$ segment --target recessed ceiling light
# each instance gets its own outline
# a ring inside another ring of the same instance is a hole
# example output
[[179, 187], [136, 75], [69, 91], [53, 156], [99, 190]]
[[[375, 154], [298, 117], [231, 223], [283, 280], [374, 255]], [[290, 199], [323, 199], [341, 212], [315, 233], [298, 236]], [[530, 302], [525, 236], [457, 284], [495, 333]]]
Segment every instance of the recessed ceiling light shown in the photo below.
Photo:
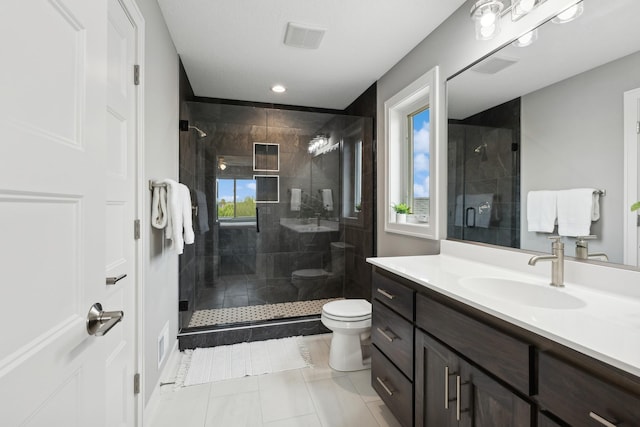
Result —
[[282, 93], [286, 91], [286, 89], [284, 86], [280, 85], [275, 85], [273, 86], [272, 86], [271, 90], [276, 93]]

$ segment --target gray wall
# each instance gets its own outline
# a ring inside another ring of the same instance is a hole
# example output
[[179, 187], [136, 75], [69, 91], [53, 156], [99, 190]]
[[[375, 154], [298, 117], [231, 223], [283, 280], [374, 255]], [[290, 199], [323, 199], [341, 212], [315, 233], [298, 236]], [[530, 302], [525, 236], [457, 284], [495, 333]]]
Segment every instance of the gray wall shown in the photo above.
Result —
[[[572, 0], [549, 0], [541, 5], [530, 14], [514, 23], [504, 18], [502, 32], [492, 41], [475, 41], [473, 23], [469, 17], [469, 11], [476, 0], [469, 0], [390, 70], [378, 80], [377, 117], [384, 117], [384, 102], [433, 67], [439, 64], [441, 76], [445, 79], [470, 64], [531, 29], [570, 4]], [[439, 242], [399, 235], [385, 232], [383, 221], [379, 220], [377, 226], [377, 256], [438, 253], [439, 249]], [[381, 119], [377, 125], [378, 144], [377, 157], [378, 172], [377, 187], [381, 192], [385, 187], [386, 178], [384, 168], [385, 162], [383, 146], [385, 136], [384, 123]], [[384, 197], [378, 197], [377, 211], [382, 212], [390, 207], [384, 205]], [[446, 148], [447, 135], [444, 131], [438, 144]]]
[[[606, 252], [612, 262], [623, 263], [623, 205], [624, 195], [623, 156], [624, 148], [623, 125], [623, 92], [640, 87], [640, 74], [629, 70], [640, 70], [640, 53], [636, 53], [547, 87], [522, 97], [522, 199], [521, 236], [522, 248], [547, 252], [551, 246], [545, 234], [528, 232], [526, 218], [526, 195], [529, 190], [550, 190], [591, 187], [607, 190], [606, 196], [601, 199], [601, 219], [592, 224], [591, 233], [598, 235], [598, 239], [590, 242], [590, 252]], [[574, 255], [574, 239], [565, 239], [567, 255]]]
[[[136, 0], [145, 21], [145, 60], [142, 66], [142, 83], [144, 87], [145, 156], [144, 161], [144, 180], [165, 178], [178, 179], [178, 57], [156, 0]], [[169, 338], [168, 349], [172, 349], [177, 339], [178, 256], [165, 247], [161, 231], [152, 229], [148, 220], [150, 216], [151, 193], [147, 190], [143, 194], [145, 210], [143, 213], [147, 227], [142, 234], [144, 257], [142, 268], [144, 276], [143, 340], [140, 344], [144, 355], [142, 377], [144, 384], [144, 400], [146, 405], [160, 378], [160, 373], [167, 361], [168, 356], [161, 367], [157, 366], [157, 339], [164, 325], [169, 323]]]

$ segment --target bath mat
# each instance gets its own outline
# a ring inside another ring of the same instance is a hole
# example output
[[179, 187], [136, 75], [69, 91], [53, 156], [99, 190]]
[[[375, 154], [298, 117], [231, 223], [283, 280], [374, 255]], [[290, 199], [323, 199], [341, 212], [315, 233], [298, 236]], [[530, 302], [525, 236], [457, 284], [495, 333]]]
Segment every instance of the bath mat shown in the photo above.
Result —
[[310, 356], [303, 343], [301, 337], [291, 337], [287, 338], [259, 341], [207, 348], [200, 348], [185, 351], [176, 381], [176, 387], [188, 386], [247, 376], [297, 369], [311, 366]]

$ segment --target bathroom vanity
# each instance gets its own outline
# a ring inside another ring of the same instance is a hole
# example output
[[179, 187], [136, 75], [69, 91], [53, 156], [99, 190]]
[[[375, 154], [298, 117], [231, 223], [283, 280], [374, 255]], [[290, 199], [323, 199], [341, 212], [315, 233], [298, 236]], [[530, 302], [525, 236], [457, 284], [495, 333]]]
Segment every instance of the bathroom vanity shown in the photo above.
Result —
[[[372, 365], [372, 385], [403, 426], [446, 426], [450, 425], [503, 426], [640, 426], [640, 300], [634, 288], [629, 295], [615, 292], [625, 282], [640, 285], [637, 271], [624, 270], [598, 271], [599, 267], [568, 260], [566, 288], [555, 289], [548, 286], [548, 268], [526, 267], [527, 254], [498, 249], [482, 248], [456, 242], [443, 242], [441, 254], [432, 256], [373, 258], [367, 261], [373, 264]], [[585, 273], [595, 282], [603, 275], [611, 277], [611, 292], [571, 282]], [[476, 259], [461, 255], [467, 246], [480, 255]]]

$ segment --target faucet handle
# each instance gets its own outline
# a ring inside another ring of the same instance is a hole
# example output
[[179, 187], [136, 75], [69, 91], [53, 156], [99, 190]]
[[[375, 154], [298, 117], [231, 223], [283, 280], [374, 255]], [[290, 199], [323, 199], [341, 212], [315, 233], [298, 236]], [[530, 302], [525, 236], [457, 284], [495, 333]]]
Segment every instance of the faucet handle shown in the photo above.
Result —
[[553, 235], [551, 236], [547, 236], [547, 238], [554, 241], [553, 243], [561, 242], [561, 240], [563, 236], [557, 235]]
[[561, 240], [563, 236], [557, 235], [553, 235], [555, 236], [548, 236], [547, 238], [551, 240], [552, 240], [552, 249], [559, 249], [563, 250], [564, 248], [564, 244]]
[[578, 241], [591, 240], [597, 239], [597, 235], [587, 235], [585, 236], [576, 236], [576, 240]]

